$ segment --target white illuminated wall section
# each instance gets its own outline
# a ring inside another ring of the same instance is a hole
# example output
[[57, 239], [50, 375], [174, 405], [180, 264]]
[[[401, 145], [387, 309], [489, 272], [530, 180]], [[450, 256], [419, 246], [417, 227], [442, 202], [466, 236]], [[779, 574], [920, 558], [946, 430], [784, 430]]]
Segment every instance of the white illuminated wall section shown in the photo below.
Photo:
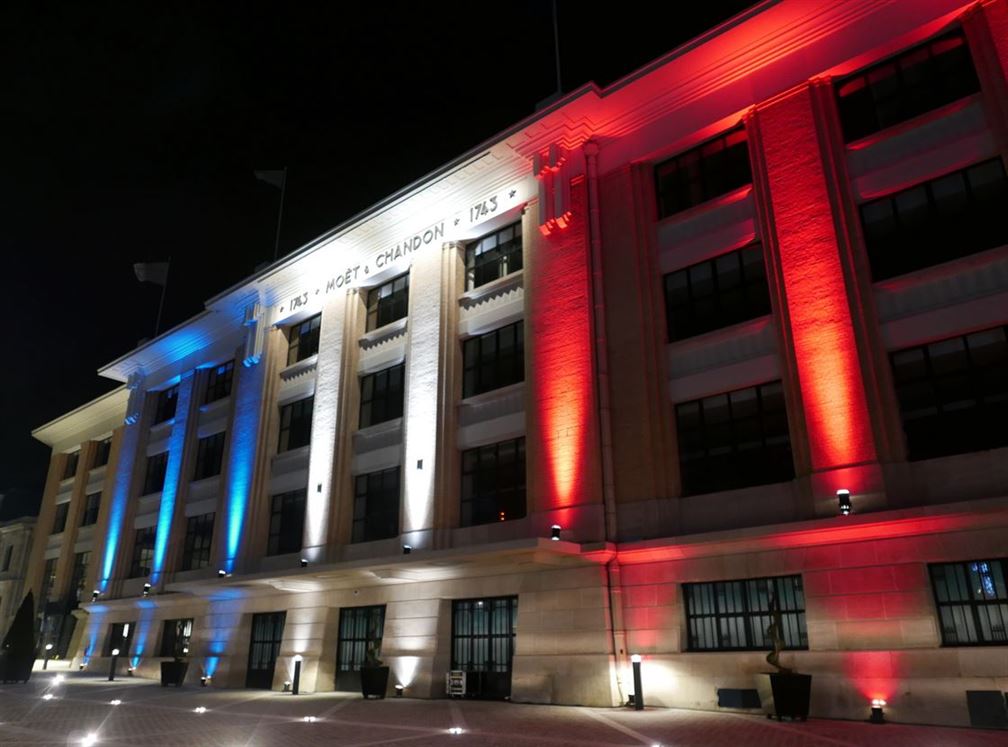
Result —
[[347, 291], [339, 291], [329, 295], [322, 310], [312, 422], [311, 445], [302, 556], [313, 562], [323, 561], [329, 526], [336, 430], [340, 414], [340, 387], [344, 321], [347, 304]]
[[432, 246], [430, 251], [415, 253], [410, 279], [410, 304], [404, 417], [405, 443], [404, 462], [402, 466], [403, 504], [403, 525], [401, 529], [405, 540], [416, 547], [428, 546], [430, 531], [433, 527], [433, 499], [437, 426], [439, 355], [439, 345], [441, 318], [441, 277], [442, 249]]

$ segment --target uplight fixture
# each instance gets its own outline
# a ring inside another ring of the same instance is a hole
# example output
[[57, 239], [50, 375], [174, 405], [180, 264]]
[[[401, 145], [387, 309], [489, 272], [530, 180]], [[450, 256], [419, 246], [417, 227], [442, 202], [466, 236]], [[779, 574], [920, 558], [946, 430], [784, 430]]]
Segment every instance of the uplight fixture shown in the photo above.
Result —
[[194, 708], [194, 713], [201, 714], [205, 713], [207, 711], [206, 707], [202, 706], [197, 706], [199, 707]]
[[300, 561], [300, 565], [303, 569], [304, 568], [308, 566], [309, 562], [306, 558], [301, 558]]
[[90, 732], [85, 735], [81, 740], [80, 744], [84, 747], [93, 747], [98, 741], [98, 737], [94, 732]]
[[112, 706], [117, 706], [121, 705], [122, 701], [119, 699], [113, 699], [108, 703]]
[[403, 697], [404, 687], [402, 684], [395, 684], [395, 697], [399, 698]]
[[459, 735], [463, 734], [463, 728], [455, 726], [448, 729], [448, 733], [454, 735]]
[[551, 527], [551, 541], [559, 541], [560, 539], [561, 526], [558, 524], [553, 524]]
[[227, 573], [224, 569], [219, 569], [217, 573], [218, 577], [222, 578], [226, 577]]
[[98, 598], [100, 593], [98, 589], [94, 589], [92, 592], [92, 602], [96, 602]]
[[307, 723], [314, 723], [318, 720], [317, 717], [313, 716], [305, 716], [302, 720]]
[[142, 596], [144, 597], [148, 597], [150, 593], [151, 588], [151, 584], [148, 582], [143, 585], [143, 589]]
[[836, 491], [839, 513], [844, 516], [849, 515], [852, 511], [852, 505], [850, 495], [850, 491], [846, 489], [840, 489]]
[[413, 548], [411, 545], [407, 544], [403, 544], [402, 547], [403, 554], [406, 555], [410, 554], [412, 552]]
[[871, 710], [869, 722], [875, 724], [884, 724], [885, 720], [883, 708], [886, 704], [885, 700], [881, 698], [874, 698], [871, 702]]
[[54, 695], [51, 693], [46, 693], [41, 696], [43, 700], [47, 700], [46, 701], [50, 700], [54, 698]]

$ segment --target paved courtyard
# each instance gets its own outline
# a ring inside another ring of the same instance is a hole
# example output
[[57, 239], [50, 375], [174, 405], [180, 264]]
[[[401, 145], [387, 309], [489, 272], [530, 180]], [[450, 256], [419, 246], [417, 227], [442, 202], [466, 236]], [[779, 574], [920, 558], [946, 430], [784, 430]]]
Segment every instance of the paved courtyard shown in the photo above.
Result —
[[701, 747], [763, 745], [778, 747], [831, 747], [853, 745], [884, 745], [888, 747], [991, 747], [1008, 744], [1008, 733], [974, 730], [817, 720], [796, 724], [772, 722], [756, 716], [658, 709], [635, 712], [629, 710], [584, 708], [467, 701], [395, 699], [364, 701], [358, 696], [327, 694], [291, 696], [278, 693], [193, 687], [164, 689], [150, 680], [117, 679], [113, 684], [99, 677], [69, 674], [57, 685], [55, 672], [35, 672], [29, 684], [0, 686], [0, 745], [174, 745], [227, 747], [269, 745], [332, 745], [360, 747], [391, 744], [413, 747], [428, 745], [500, 747], [599, 745], [605, 747]]

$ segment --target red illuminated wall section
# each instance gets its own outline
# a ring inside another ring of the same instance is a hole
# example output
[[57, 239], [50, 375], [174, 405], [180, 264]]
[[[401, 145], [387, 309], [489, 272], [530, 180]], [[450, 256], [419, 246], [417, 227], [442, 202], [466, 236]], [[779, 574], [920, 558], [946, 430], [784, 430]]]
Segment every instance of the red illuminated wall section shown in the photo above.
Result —
[[759, 109], [757, 115], [769, 195], [769, 206], [776, 234], [786, 310], [789, 318], [801, 395], [807, 424], [811, 462], [813, 471], [874, 461], [875, 451], [844, 280], [813, 113], [810, 88], [804, 87]]

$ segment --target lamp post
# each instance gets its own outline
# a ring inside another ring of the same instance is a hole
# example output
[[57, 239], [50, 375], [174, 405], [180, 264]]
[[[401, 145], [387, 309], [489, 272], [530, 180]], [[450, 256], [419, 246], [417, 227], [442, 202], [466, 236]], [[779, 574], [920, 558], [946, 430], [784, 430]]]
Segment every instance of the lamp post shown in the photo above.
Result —
[[643, 710], [644, 704], [641, 676], [641, 657], [638, 653], [631, 656], [633, 672], [634, 688], [634, 710]]
[[114, 681], [114, 676], [117, 664], [117, 659], [120, 652], [119, 648], [114, 648], [111, 653], [112, 653], [109, 672], [108, 677], [108, 681]]
[[53, 643], [47, 643], [44, 647], [43, 670], [46, 670], [51, 651], [53, 648]]
[[301, 672], [302, 656], [299, 654], [294, 656], [294, 669], [292, 689], [292, 695], [299, 695], [299, 688]]

